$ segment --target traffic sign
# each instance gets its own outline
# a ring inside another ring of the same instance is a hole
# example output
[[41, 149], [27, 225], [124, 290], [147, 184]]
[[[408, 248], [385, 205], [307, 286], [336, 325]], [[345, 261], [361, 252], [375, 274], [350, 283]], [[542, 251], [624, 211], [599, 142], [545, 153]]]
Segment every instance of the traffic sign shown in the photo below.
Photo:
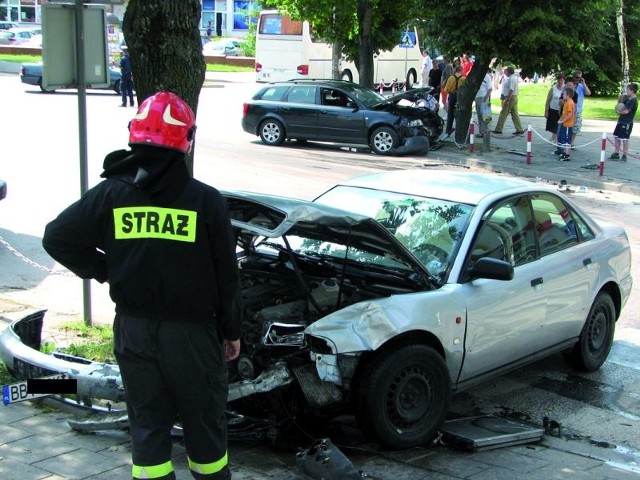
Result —
[[413, 48], [416, 44], [416, 35], [415, 31], [407, 31], [402, 33], [399, 45], [400, 48]]

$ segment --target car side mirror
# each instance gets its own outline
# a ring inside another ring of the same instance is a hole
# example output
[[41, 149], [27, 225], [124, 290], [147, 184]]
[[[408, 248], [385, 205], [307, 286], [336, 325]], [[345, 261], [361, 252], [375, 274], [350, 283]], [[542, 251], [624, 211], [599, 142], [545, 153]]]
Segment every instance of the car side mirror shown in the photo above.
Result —
[[468, 273], [471, 280], [482, 278], [492, 279], [505, 281], [512, 280], [514, 275], [513, 265], [506, 261], [489, 257], [485, 257], [478, 260]]
[[357, 111], [359, 108], [357, 103], [353, 101], [348, 101], [346, 105], [347, 107], [353, 109], [353, 111]]

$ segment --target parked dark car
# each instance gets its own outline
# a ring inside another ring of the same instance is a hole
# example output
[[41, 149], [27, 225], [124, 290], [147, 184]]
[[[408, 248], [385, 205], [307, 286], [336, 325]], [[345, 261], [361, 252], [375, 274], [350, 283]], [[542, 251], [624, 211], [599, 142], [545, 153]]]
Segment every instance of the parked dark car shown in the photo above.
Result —
[[4, 199], [6, 197], [7, 191], [7, 187], [6, 182], [0, 179], [0, 200]]
[[[20, 72], [20, 78], [22, 83], [39, 86], [42, 92], [50, 93], [55, 92], [56, 89], [45, 89], [42, 82], [43, 72], [43, 62], [37, 63], [23, 63]], [[113, 68], [109, 68], [110, 83], [108, 87], [87, 87], [90, 88], [94, 88], [112, 90], [119, 95], [120, 93], [120, 88], [121, 74], [119, 69]], [[77, 88], [74, 86], [69, 86], [65, 87], [58, 87], [61, 89], [70, 89]]]
[[431, 91], [431, 87], [415, 89], [387, 98], [370, 89], [351, 82], [339, 80], [294, 80], [283, 82], [274, 82], [260, 89], [243, 107], [242, 128], [247, 132], [259, 136], [266, 145], [281, 145], [286, 139], [309, 140], [350, 144], [367, 145], [376, 153], [381, 155], [415, 153], [424, 153], [439, 146], [443, 127], [443, 120], [432, 110], [416, 106], [416, 102]]

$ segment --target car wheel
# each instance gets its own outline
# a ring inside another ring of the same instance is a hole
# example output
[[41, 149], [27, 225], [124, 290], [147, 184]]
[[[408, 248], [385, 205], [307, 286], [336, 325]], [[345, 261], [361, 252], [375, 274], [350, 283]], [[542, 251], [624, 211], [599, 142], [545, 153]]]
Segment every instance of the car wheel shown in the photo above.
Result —
[[344, 69], [342, 73], [342, 80], [346, 81], [353, 82], [353, 76], [352, 72], [348, 69]]
[[610, 295], [606, 293], [600, 293], [596, 298], [590, 310], [578, 341], [571, 351], [565, 354], [565, 358], [570, 365], [579, 370], [589, 372], [597, 371], [606, 360], [612, 345], [615, 329], [616, 311], [614, 303]]
[[118, 79], [115, 83], [113, 88], [115, 92], [117, 95], [121, 95], [121, 81], [119, 80]]
[[42, 80], [41, 78], [38, 82], [38, 85], [42, 93], [55, 93], [55, 90], [53, 89], [45, 89], [42, 84]]
[[407, 73], [406, 80], [407, 89], [411, 88], [416, 82], [417, 84], [417, 73], [414, 69], [410, 69]]
[[374, 152], [380, 155], [388, 155], [398, 146], [398, 134], [393, 128], [385, 126], [376, 128], [370, 137], [370, 146]]
[[270, 119], [264, 121], [260, 124], [259, 131], [259, 135], [261, 139], [265, 144], [275, 146], [280, 145], [284, 142], [285, 138], [285, 131], [282, 123], [277, 120]]
[[424, 445], [435, 437], [446, 416], [450, 392], [450, 380], [447, 367], [442, 357], [431, 347], [420, 344], [409, 344], [383, 353], [364, 370], [358, 385], [356, 395], [356, 418], [361, 429], [369, 436], [385, 447], [392, 449], [404, 449]]

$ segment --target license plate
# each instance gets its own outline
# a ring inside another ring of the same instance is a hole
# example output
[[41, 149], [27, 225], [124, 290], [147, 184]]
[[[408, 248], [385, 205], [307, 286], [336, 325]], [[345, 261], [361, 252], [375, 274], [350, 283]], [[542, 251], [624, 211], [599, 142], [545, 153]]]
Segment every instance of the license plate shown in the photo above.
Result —
[[[42, 393], [34, 394], [28, 393], [27, 385], [28, 381], [24, 381], [13, 384], [3, 385], [2, 389], [4, 405], [30, 400], [41, 397], [51, 395], [51, 393]], [[65, 373], [49, 376], [43, 378], [49, 380], [61, 380], [69, 378]]]

